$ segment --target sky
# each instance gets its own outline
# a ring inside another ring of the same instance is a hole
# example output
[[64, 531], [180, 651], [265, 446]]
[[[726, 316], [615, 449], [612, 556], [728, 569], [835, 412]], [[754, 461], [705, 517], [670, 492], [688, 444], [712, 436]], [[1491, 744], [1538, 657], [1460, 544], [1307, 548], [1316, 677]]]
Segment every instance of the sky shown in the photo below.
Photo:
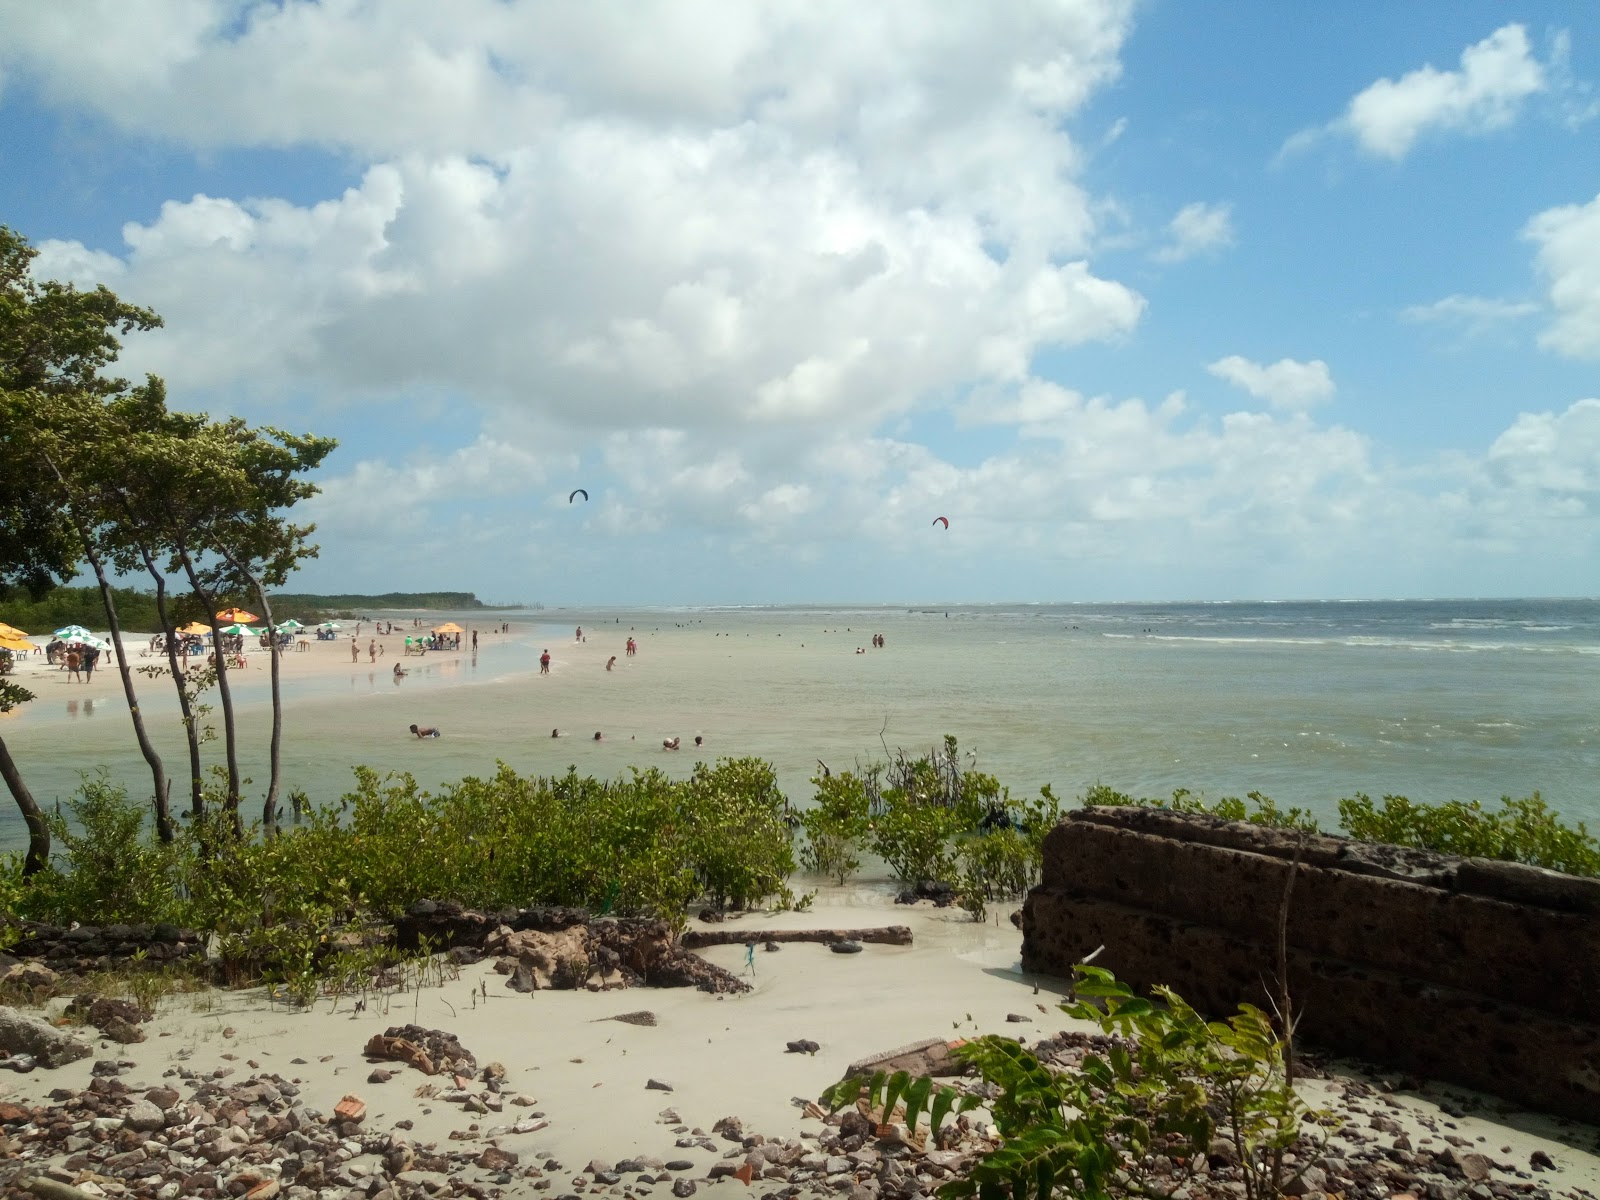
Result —
[[0, 220], [34, 242], [39, 276], [107, 287], [163, 315], [164, 328], [126, 341], [120, 371], [164, 377], [174, 406], [339, 438], [307, 507], [322, 553], [293, 579], [292, 591], [467, 590], [490, 602], [583, 605], [1600, 595], [1600, 7], [1589, 0], [1197, 4], [1183, 0], [882, 0], [588, 0], [583, 4], [506, 0], [0, 0]]

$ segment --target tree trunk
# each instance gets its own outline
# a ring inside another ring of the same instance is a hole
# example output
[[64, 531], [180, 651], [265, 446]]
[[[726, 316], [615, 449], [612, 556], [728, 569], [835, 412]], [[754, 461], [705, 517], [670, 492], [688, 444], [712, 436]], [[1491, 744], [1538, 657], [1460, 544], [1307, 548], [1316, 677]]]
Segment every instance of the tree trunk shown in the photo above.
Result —
[[18, 806], [29, 831], [29, 845], [23, 868], [24, 877], [30, 876], [45, 868], [48, 862], [51, 845], [49, 828], [43, 815], [10, 755], [3, 738], [0, 738], [0, 773]]
[[177, 551], [195, 596], [204, 602], [213, 636], [213, 655], [217, 671], [218, 695], [222, 705], [228, 787], [225, 804], [236, 835], [242, 836], [243, 828], [240, 812], [241, 786], [237, 749], [237, 735], [230, 687], [227, 678], [227, 667], [221, 644], [220, 624], [215, 614], [215, 598], [208, 593], [201, 583], [186, 547], [180, 544]]
[[229, 555], [229, 560], [252, 583], [262, 609], [270, 644], [270, 682], [272, 713], [272, 724], [269, 754], [269, 785], [264, 805], [263, 826], [265, 836], [272, 837], [277, 830], [277, 800], [280, 783], [282, 715], [280, 687], [280, 651], [269, 598], [260, 578], [247, 570]]
[[140, 552], [155, 585], [156, 604], [164, 633], [168, 663], [174, 679], [186, 738], [190, 770], [191, 816], [198, 822], [204, 815], [203, 771], [200, 753], [199, 732], [186, 682], [184, 667], [177, 654], [177, 631], [166, 604], [166, 582], [148, 552], [141, 545]]
[[175, 832], [169, 808], [170, 784], [161, 758], [149, 738], [137, 700], [131, 670], [122, 640], [119, 617], [102, 561], [85, 536], [84, 543], [86, 556], [94, 570], [116, 653], [118, 669], [141, 753], [152, 771], [154, 794], [153, 798], [158, 836], [164, 844], [174, 841]]

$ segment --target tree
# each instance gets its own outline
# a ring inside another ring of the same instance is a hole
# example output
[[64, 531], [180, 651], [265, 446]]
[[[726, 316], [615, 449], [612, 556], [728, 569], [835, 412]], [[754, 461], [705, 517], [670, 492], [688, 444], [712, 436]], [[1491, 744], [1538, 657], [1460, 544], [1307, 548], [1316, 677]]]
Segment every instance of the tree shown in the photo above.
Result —
[[[71, 579], [86, 548], [81, 522], [75, 521], [56, 466], [42, 450], [48, 445], [48, 425], [41, 421], [64, 399], [101, 400], [127, 390], [126, 381], [101, 374], [118, 356], [118, 335], [159, 326], [155, 313], [124, 303], [102, 285], [87, 293], [60, 282], [35, 280], [30, 273], [36, 251], [12, 229], [0, 225], [0, 452], [7, 468], [0, 475], [0, 592], [20, 585], [36, 596], [54, 582]], [[29, 813], [38, 811], [8, 753], [0, 747], [4, 777], [30, 828], [29, 866], [37, 871], [49, 853], [48, 831], [38, 832]], [[113, 601], [102, 577], [102, 592], [113, 631], [117, 630]], [[7, 708], [28, 698], [16, 688], [7, 696]], [[130, 703], [143, 745], [142, 723], [130, 692]]]

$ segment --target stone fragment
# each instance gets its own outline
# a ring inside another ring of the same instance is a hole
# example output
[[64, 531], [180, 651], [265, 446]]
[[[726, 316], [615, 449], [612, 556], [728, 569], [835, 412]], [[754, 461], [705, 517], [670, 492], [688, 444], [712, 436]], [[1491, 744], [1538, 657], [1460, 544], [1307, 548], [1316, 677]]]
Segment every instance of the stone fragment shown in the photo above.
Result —
[[693, 1180], [686, 1178], [677, 1178], [672, 1185], [672, 1194], [680, 1200], [693, 1196], [698, 1188]]
[[506, 1171], [519, 1164], [519, 1154], [492, 1145], [484, 1148], [475, 1161], [478, 1166], [487, 1170]]
[[675, 1089], [668, 1083], [652, 1078], [647, 1081], [645, 1086], [649, 1090], [656, 1090], [666, 1092], [671, 1092]]
[[786, 1042], [786, 1053], [805, 1053], [815, 1055], [820, 1049], [820, 1045], [816, 1042], [807, 1038]]
[[149, 1132], [161, 1129], [165, 1124], [165, 1118], [162, 1109], [146, 1099], [139, 1099], [129, 1106], [124, 1115], [124, 1123], [130, 1129], [141, 1132]]
[[833, 952], [839, 954], [856, 954], [862, 952], [864, 946], [859, 942], [847, 939], [829, 943], [829, 949]]
[[13, 1057], [25, 1056], [48, 1068], [54, 1068], [92, 1055], [94, 1051], [89, 1043], [45, 1022], [7, 1006], [0, 1006], [0, 1050]]

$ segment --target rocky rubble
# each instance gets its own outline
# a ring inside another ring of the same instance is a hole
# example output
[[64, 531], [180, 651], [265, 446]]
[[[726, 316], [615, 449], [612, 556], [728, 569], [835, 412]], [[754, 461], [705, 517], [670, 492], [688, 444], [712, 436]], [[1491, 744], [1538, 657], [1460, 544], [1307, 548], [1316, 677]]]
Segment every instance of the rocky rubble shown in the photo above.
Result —
[[[81, 973], [128, 968], [137, 962], [155, 967], [185, 960], [204, 961], [206, 937], [198, 931], [164, 923], [63, 927], [27, 921], [16, 922], [19, 937], [9, 950], [16, 958], [41, 960], [57, 972]], [[4, 978], [5, 964], [0, 961], [0, 978]]]

